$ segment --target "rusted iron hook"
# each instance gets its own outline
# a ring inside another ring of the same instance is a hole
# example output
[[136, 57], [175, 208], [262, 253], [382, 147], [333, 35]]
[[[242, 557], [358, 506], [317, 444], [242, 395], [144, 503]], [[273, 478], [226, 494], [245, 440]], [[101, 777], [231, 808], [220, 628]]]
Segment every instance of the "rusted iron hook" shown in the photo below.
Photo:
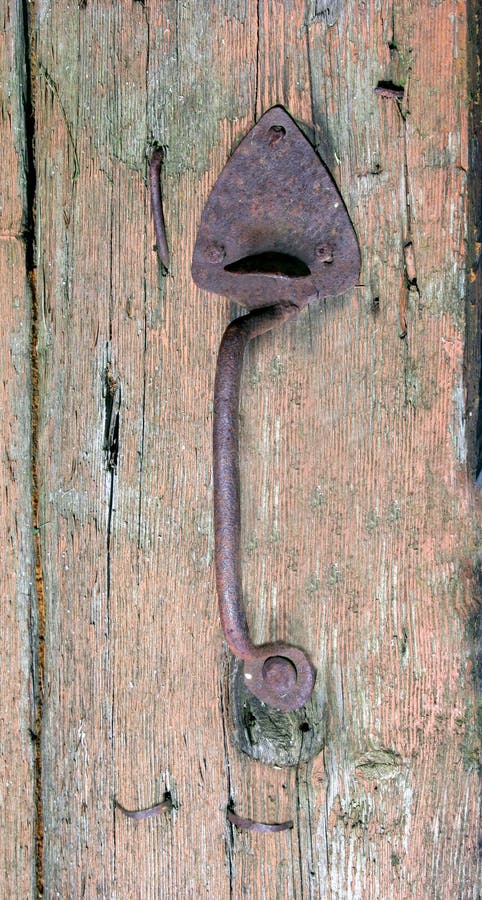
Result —
[[213, 429], [213, 464], [216, 579], [221, 623], [227, 643], [234, 654], [244, 661], [244, 676], [249, 690], [262, 700], [276, 708], [290, 710], [303, 706], [310, 697], [314, 682], [314, 670], [304, 651], [281, 642], [255, 646], [250, 638], [242, 597], [240, 562], [240, 494], [239, 471], [238, 420], [239, 393], [244, 351], [248, 342], [299, 312], [297, 307], [272, 306], [254, 311], [233, 321], [226, 329], [219, 349], [215, 379]]
[[258, 698], [283, 712], [303, 707], [311, 696], [316, 672], [304, 650], [282, 642], [255, 645], [250, 638], [242, 597], [240, 555], [240, 498], [238, 424], [239, 393], [244, 350], [250, 340], [293, 317], [312, 300], [342, 293], [356, 283], [360, 267], [360, 254], [354, 230], [342, 200], [330, 174], [290, 116], [279, 106], [268, 111], [238, 146], [215, 185], [204, 210], [193, 256], [192, 275], [198, 285], [236, 300], [253, 311], [233, 321], [225, 331], [218, 354], [214, 396], [213, 453], [216, 581], [221, 622], [227, 643], [234, 654], [243, 661], [246, 686]]

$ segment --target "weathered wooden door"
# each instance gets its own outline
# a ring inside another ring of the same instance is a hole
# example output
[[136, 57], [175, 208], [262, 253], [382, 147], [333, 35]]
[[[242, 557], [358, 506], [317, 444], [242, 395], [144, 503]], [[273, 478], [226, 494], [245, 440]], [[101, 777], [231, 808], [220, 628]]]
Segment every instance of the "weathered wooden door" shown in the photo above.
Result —
[[[11, 897], [153, 897], [476, 898], [478, 784], [474, 642], [477, 622], [476, 443], [479, 308], [478, 71], [476, 6], [459, 0], [333, 0], [226, 0], [222, 2], [100, 2], [96, 0], [4, 0], [1, 45], [2, 108], [1, 231], [2, 567], [2, 894]], [[257, 641], [280, 637], [307, 647], [317, 668], [318, 723], [306, 723], [320, 752], [305, 761], [299, 734], [300, 758], [292, 767], [268, 766], [241, 752], [233, 716], [228, 657], [218, 623], [213, 573], [211, 437], [214, 366], [222, 330], [237, 311], [226, 301], [194, 287], [189, 263], [202, 208], [234, 145], [269, 106], [282, 103], [306, 132], [333, 174], [354, 222], [364, 260], [359, 285], [343, 298], [316, 305], [248, 349], [242, 391], [243, 572], [249, 621]], [[171, 262], [168, 275], [157, 264], [147, 185], [147, 159], [155, 144], [166, 147], [162, 184]], [[227, 822], [227, 806], [257, 821], [294, 820], [294, 829], [275, 834], [246, 833]], [[145, 807], [161, 800], [169, 790], [175, 809], [148, 821], [129, 821], [114, 806]], [[403, 87], [403, 98], [376, 87]]]

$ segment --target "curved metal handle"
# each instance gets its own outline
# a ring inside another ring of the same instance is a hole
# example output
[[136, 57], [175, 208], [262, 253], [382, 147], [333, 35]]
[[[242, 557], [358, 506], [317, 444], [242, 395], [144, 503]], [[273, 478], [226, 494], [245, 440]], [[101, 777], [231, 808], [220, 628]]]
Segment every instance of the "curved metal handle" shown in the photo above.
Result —
[[199, 287], [227, 296], [254, 311], [228, 325], [220, 347], [217, 366], [214, 408], [214, 483], [216, 572], [221, 620], [226, 639], [233, 653], [244, 661], [245, 684], [255, 696], [281, 710], [290, 711], [305, 705], [312, 692], [315, 672], [303, 650], [279, 642], [255, 647], [250, 637], [242, 600], [240, 561], [240, 519], [238, 445], [238, 399], [244, 349], [249, 340], [291, 317], [310, 301], [342, 293], [355, 285], [360, 269], [360, 254], [357, 239], [346, 208], [329, 172], [289, 114], [278, 105], [267, 111], [238, 145], [213, 188], [203, 211], [192, 259], [192, 277]]
[[303, 650], [281, 642], [256, 646], [251, 640], [242, 598], [240, 555], [240, 498], [238, 414], [240, 384], [245, 347], [250, 340], [292, 317], [300, 310], [297, 306], [277, 305], [256, 310], [231, 322], [225, 332], [219, 349], [216, 372], [214, 398], [213, 452], [215, 546], [216, 579], [221, 623], [227, 643], [235, 656], [244, 661], [244, 676], [248, 689], [258, 698], [278, 709], [288, 711], [304, 706], [312, 693], [314, 682], [314, 669]]

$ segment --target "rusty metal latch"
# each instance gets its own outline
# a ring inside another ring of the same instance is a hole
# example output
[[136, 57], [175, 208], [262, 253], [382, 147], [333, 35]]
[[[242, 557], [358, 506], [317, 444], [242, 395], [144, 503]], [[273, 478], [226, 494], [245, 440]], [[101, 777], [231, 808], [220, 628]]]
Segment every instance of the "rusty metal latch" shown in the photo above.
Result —
[[231, 322], [224, 334], [218, 355], [214, 396], [213, 454], [216, 577], [220, 616], [225, 638], [232, 652], [243, 661], [246, 685], [255, 696], [279, 710], [288, 711], [305, 706], [313, 690], [315, 671], [305, 651], [283, 642], [255, 645], [250, 638], [242, 597], [240, 557], [240, 497], [238, 423], [239, 392], [244, 351], [248, 341], [294, 316], [311, 301], [343, 293], [356, 283], [360, 269], [360, 255], [356, 236], [346, 209], [332, 177], [292, 118], [280, 106], [268, 110], [241, 142], [217, 180], [205, 206], [193, 254], [192, 275], [197, 285], [228, 297], [249, 308], [252, 312]]

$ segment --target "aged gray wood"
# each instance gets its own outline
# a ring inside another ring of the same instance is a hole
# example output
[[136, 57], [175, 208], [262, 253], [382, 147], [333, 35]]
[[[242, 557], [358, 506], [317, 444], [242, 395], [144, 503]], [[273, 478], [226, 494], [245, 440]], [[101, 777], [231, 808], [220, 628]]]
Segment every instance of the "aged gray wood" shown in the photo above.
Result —
[[0, 407], [1, 411], [0, 524], [0, 593], [2, 600], [2, 652], [0, 656], [1, 699], [0, 804], [3, 819], [0, 837], [0, 878], [5, 894], [14, 897], [33, 896], [35, 891], [36, 795], [35, 745], [37, 685], [37, 627], [32, 490], [32, 413], [31, 320], [32, 300], [27, 278], [25, 236], [28, 196], [26, 180], [28, 161], [25, 121], [26, 70], [25, 65], [25, 33], [22, 4], [8, 1], [0, 13], [0, 124], [2, 155], [0, 178], [0, 273], [2, 288], [0, 295]]
[[[63, 1], [36, 9], [40, 446], [40, 514], [46, 609], [46, 684], [43, 726], [43, 797], [46, 893], [69, 896], [360, 897], [476, 896], [477, 744], [469, 626], [476, 612], [473, 572], [477, 554], [472, 487], [466, 476], [463, 384], [467, 147], [466, 6], [346, 3], [331, 26], [315, 4], [261, 2], [70, 5]], [[211, 404], [216, 348], [233, 308], [193, 287], [189, 263], [202, 207], [233, 146], [262, 111], [276, 102], [285, 104], [315, 142], [333, 173], [357, 228], [364, 261], [360, 287], [340, 300], [317, 306], [248, 350], [242, 394], [243, 567], [249, 622], [259, 641], [281, 637], [308, 647], [318, 670], [317, 692], [326, 704], [326, 747], [313, 761], [284, 770], [256, 763], [237, 750], [230, 709], [228, 666], [218, 625], [212, 568]], [[172, 269], [167, 277], [158, 272], [146, 181], [147, 152], [158, 143], [167, 148], [162, 183]], [[240, 815], [263, 821], [295, 820], [294, 831], [272, 836], [237, 832], [225, 820], [230, 802]], [[171, 814], [136, 824], [114, 810], [114, 801], [143, 809], [161, 800], [169, 789], [176, 805]], [[373, 92], [380, 79], [405, 84], [402, 107]], [[114, 402], [118, 416], [119, 449], [106, 448]], [[416, 283], [408, 284], [407, 243], [413, 244]]]

